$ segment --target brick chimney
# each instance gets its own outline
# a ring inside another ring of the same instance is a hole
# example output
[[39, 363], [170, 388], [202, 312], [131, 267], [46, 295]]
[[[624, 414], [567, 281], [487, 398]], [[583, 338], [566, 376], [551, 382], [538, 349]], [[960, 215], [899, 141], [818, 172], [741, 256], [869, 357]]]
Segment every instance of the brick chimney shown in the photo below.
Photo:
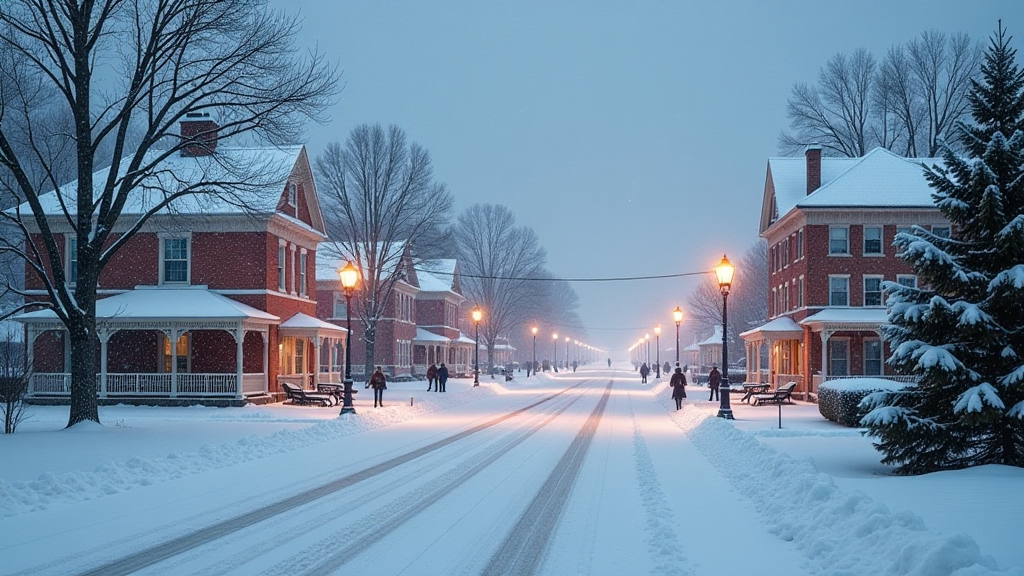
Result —
[[191, 157], [212, 155], [216, 149], [218, 137], [218, 125], [211, 117], [210, 113], [200, 112], [191, 112], [186, 114], [185, 119], [180, 122], [181, 137], [185, 145], [181, 150], [181, 156]]
[[809, 195], [821, 186], [821, 146], [818, 144], [810, 144], [805, 151], [806, 163], [806, 193]]

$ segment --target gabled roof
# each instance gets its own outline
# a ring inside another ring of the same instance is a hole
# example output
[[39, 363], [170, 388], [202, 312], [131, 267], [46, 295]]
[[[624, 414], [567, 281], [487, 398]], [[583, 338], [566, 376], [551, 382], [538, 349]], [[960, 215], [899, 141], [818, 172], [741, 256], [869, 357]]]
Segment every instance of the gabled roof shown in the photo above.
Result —
[[884, 308], [866, 308], [852, 307], [848, 308], [838, 307], [828, 307], [800, 321], [800, 325], [815, 325], [825, 323], [860, 324], [867, 326], [876, 326], [888, 323], [888, 311]]
[[458, 261], [454, 259], [435, 259], [421, 261], [416, 267], [418, 280], [421, 291], [430, 292], [450, 292], [461, 296], [461, 289], [459, 285], [459, 276]]
[[722, 345], [722, 341], [723, 331], [721, 325], [716, 324], [714, 327], [714, 331], [712, 335], [703, 341], [702, 340], [697, 346]]
[[800, 338], [803, 334], [803, 328], [788, 316], [780, 316], [756, 328], [743, 332], [739, 336], [746, 340], [756, 340], [758, 336], [766, 338], [780, 338], [788, 336], [795, 338]]
[[[316, 267], [316, 281], [338, 281], [338, 272], [348, 260], [358, 267], [359, 264], [353, 254], [348, 243], [337, 241], [321, 242], [317, 250]], [[418, 287], [418, 278], [415, 270], [411, 264], [411, 256], [408, 242], [404, 242], [380, 243], [377, 248], [379, 256], [377, 260], [382, 260], [385, 266], [381, 273], [381, 278], [389, 278], [399, 270], [403, 270], [407, 275], [407, 283]], [[368, 276], [367, 264], [364, 260], [360, 273], [362, 278]]]

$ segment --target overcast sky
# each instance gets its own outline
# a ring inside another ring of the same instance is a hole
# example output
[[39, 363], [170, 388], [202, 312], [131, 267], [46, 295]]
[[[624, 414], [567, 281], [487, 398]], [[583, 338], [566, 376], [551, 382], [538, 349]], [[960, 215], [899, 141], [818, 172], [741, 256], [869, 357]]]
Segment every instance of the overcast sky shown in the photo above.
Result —
[[[433, 155], [436, 180], [446, 183], [456, 200], [456, 214], [473, 203], [502, 203], [537, 232], [548, 255], [548, 268], [558, 277], [644, 276], [710, 270], [726, 252], [735, 262], [756, 239], [768, 157], [778, 155], [777, 135], [787, 127], [786, 101], [794, 82], [814, 83], [819, 70], [832, 55], [867, 48], [880, 60], [890, 46], [913, 39], [926, 29], [965, 33], [985, 43], [1002, 17], [1024, 62], [1024, 1], [765, 1], [761, 0], [653, 1], [355, 1], [272, 0], [272, 6], [299, 12], [304, 21], [302, 43], [315, 46], [341, 67], [345, 86], [326, 126], [309, 126], [307, 146], [314, 158], [328, 142], [345, 140], [353, 126], [365, 123], [397, 124]], [[659, 321], [669, 338], [672, 308], [684, 307], [697, 278], [619, 283], [574, 283], [590, 342], [622, 355], [622, 351]]]

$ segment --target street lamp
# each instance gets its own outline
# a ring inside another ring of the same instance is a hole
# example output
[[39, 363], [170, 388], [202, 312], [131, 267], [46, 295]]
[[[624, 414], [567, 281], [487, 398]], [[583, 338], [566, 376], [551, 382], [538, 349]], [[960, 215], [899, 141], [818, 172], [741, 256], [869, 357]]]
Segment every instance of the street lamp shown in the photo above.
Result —
[[351, 375], [351, 317], [352, 313], [351, 302], [351, 297], [359, 277], [359, 271], [349, 260], [344, 267], [338, 271], [344, 292], [346, 304], [346, 324], [345, 369], [343, 385], [343, 404], [339, 415], [356, 414], [352, 399], [353, 390], [352, 389], [353, 383]]
[[722, 319], [723, 325], [722, 348], [722, 380], [720, 388], [721, 405], [718, 416], [727, 419], [734, 419], [730, 403], [730, 389], [728, 373], [727, 300], [730, 291], [735, 269], [724, 254], [723, 259], [715, 269], [723, 299]]
[[676, 327], [676, 364], [678, 365], [680, 361], [680, 356], [679, 349], [680, 345], [679, 336], [680, 325], [683, 318], [683, 311], [678, 305], [673, 312], [673, 316]]
[[558, 336], [557, 332], [552, 334], [553, 340], [553, 348], [552, 365], [552, 369], [554, 372], [558, 372], [557, 367], [557, 348]]
[[[536, 369], [536, 337], [538, 332], [538, 328], [536, 326], [531, 329], [533, 337], [533, 361], [530, 368], [534, 371], [534, 376]], [[531, 371], [528, 370], [528, 378]]]
[[475, 325], [475, 350], [474, 363], [475, 367], [474, 374], [474, 386], [479, 386], [479, 324], [482, 318], [482, 311], [477, 304], [471, 311], [471, 315]]
[[660, 335], [661, 329], [660, 324], [655, 327], [656, 341], [656, 378], [661, 378], [660, 357]]
[[565, 369], [568, 370], [569, 368], [569, 345], [570, 337], [565, 337]]

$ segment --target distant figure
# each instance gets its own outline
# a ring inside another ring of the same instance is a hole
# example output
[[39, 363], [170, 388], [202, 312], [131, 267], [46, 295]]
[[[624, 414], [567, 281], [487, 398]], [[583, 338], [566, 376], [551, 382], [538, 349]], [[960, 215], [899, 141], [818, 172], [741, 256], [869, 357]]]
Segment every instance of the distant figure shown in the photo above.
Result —
[[572, 363], [572, 368], [574, 373], [576, 372], [578, 365], [578, 364], [577, 360], [573, 360]]
[[[426, 374], [428, 381], [428, 391], [430, 391], [435, 387], [434, 384], [437, 377], [438, 369], [437, 371], [436, 363], [432, 363], [427, 370]], [[436, 390], [439, 391], [439, 388]]]
[[663, 373], [668, 374], [672, 373], [672, 369], [670, 363], [666, 361], [663, 366]]
[[383, 407], [383, 392], [386, 388], [386, 379], [381, 367], [377, 366], [375, 371], [372, 375], [367, 385], [368, 387], [372, 387], [374, 391], [374, 407]]
[[675, 401], [677, 410], [681, 409], [682, 405], [682, 401], [686, 396], [685, 388], [686, 382], [686, 377], [682, 372], [681, 368], [677, 367], [672, 375], [670, 382], [670, 386], [672, 387], [672, 397]]
[[611, 365], [612, 361], [611, 362], [610, 356], [607, 360], [607, 364], [610, 369]]
[[721, 375], [717, 368], [717, 364], [713, 364], [708, 376], [709, 378], [709, 385], [711, 392], [709, 400], [719, 400], [719, 388], [721, 381]]
[[446, 392], [446, 383], [449, 377], [449, 371], [445, 364], [443, 361], [437, 371], [437, 384], [439, 392]]
[[647, 377], [650, 372], [650, 368], [648, 366], [645, 361], [640, 367], [639, 371], [642, 378], [642, 383], [647, 383]]

